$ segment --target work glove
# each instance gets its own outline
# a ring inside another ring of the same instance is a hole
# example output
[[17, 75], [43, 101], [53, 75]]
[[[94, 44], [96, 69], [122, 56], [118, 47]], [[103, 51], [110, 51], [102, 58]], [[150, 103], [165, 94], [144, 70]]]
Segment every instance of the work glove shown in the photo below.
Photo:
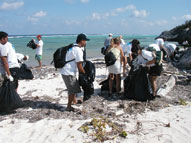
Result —
[[9, 74], [8, 78], [11, 82], [12, 81], [15, 79], [10, 75]]

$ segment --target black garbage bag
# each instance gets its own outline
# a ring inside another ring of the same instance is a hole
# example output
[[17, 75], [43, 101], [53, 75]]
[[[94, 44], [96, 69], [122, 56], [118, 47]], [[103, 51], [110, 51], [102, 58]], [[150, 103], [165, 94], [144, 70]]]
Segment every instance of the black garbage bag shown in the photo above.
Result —
[[28, 42], [27, 47], [34, 49], [38, 48], [37, 47], [37, 46], [34, 41], [35, 40], [32, 40]]
[[137, 100], [138, 101], [143, 101], [152, 100], [154, 98], [152, 92], [149, 80], [147, 74], [147, 69], [143, 67], [140, 66], [139, 69], [134, 70], [132, 69], [127, 77], [124, 82], [124, 98]]
[[83, 99], [84, 101], [89, 99], [94, 92], [94, 89], [93, 82], [95, 78], [95, 68], [94, 64], [90, 61], [86, 61], [83, 63], [83, 67], [85, 71], [85, 74], [79, 74], [79, 85], [83, 87], [82, 88], [84, 92], [84, 97]]
[[85, 86], [82, 86], [82, 88], [84, 92], [83, 101], [85, 101], [89, 99], [94, 92], [94, 87], [93, 83], [90, 83]]
[[3, 112], [10, 111], [23, 106], [23, 103], [20, 97], [16, 91], [12, 82], [11, 81], [6, 79], [6, 80], [3, 81], [3, 85], [0, 88], [0, 112]]
[[[99, 85], [101, 85], [101, 91], [109, 91], [109, 75], [108, 78], [100, 83]], [[112, 92], [115, 93], [116, 91], [116, 75], [114, 75], [114, 78], [112, 88]], [[121, 84], [120, 86], [120, 91], [121, 89]], [[121, 77], [120, 75], [120, 79], [121, 81]]]
[[23, 63], [20, 68], [20, 78], [18, 79], [33, 79], [34, 77], [31, 70], [27, 67], [27, 65]]

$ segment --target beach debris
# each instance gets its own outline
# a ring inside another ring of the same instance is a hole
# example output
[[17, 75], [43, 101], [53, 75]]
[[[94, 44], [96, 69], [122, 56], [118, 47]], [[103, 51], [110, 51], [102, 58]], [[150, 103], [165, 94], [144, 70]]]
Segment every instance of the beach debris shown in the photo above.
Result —
[[169, 123], [164, 126], [166, 127], [170, 127], [170, 123]]
[[124, 126], [125, 128], [125, 125], [121, 125], [117, 123], [115, 123], [106, 118], [105, 118], [99, 117], [101, 118], [94, 118], [89, 122], [84, 123], [78, 130], [84, 133], [88, 133], [86, 134], [93, 137], [93, 141], [99, 141], [103, 142], [107, 140], [112, 140], [119, 136], [124, 138], [128, 135], [127, 134], [123, 129]]
[[157, 94], [157, 95], [162, 96], [166, 96], [172, 89], [175, 85], [177, 80], [177, 77], [174, 75], [173, 75], [169, 76], [169, 77], [165, 83], [161, 85], [162, 86], [158, 89]]
[[187, 104], [185, 100], [181, 98], [180, 97], [179, 104], [185, 106], [187, 105]]
[[120, 134], [120, 136], [126, 138], [127, 136], [127, 132], [126, 131], [122, 131]]

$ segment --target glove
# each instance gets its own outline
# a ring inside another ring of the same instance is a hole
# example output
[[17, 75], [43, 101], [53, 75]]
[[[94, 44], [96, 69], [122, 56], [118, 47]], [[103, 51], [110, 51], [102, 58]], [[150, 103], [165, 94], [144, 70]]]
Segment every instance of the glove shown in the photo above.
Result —
[[15, 79], [10, 75], [9, 74], [8, 78], [11, 82], [12, 81]]

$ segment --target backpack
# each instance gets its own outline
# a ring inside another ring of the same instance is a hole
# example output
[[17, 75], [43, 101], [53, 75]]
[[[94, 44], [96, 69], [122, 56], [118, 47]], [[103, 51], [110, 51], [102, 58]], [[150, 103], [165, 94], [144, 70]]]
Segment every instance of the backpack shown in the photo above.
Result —
[[116, 51], [119, 49], [113, 48], [111, 49], [110, 50], [107, 54], [106, 52], [106, 54], [104, 58], [105, 58], [106, 67], [107, 66], [109, 66], [115, 64], [115, 63], [120, 55], [117, 54], [121, 54]]
[[32, 40], [28, 42], [30, 43], [27, 44], [27, 47], [29, 47], [33, 49], [36, 49], [37, 47], [34, 41]]
[[70, 44], [67, 46], [59, 48], [54, 52], [53, 57], [53, 62], [52, 60], [51, 64], [54, 63], [54, 67], [57, 68], [63, 68], [65, 65], [67, 63], [76, 60], [74, 59], [67, 61], [66, 60], [66, 55], [68, 50], [73, 47], [73, 44]]

